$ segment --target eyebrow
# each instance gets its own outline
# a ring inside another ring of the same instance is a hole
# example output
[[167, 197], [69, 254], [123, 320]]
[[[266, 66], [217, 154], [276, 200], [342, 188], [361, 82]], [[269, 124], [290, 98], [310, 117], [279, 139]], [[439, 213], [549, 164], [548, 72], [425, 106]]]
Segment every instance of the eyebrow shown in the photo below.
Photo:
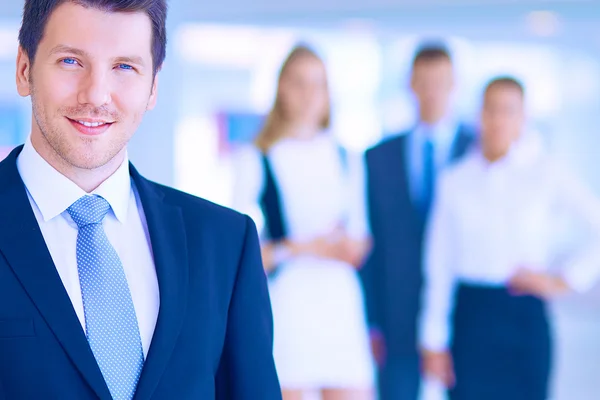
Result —
[[[65, 53], [76, 55], [82, 57], [89, 57], [89, 54], [83, 50], [69, 46], [65, 45], [57, 45], [50, 51], [50, 55]], [[144, 67], [145, 63], [142, 57], [138, 56], [119, 56], [114, 59], [115, 62], [120, 63], [135, 64]]]
[[84, 57], [88, 55], [85, 51], [72, 47], [64, 45], [58, 45], [51, 49], [50, 54], [50, 55], [54, 55], [60, 53], [68, 53]]
[[118, 57], [114, 60], [119, 63], [134, 64], [144, 67], [145, 65], [143, 58], [139, 56], [130, 56], [128, 57]]

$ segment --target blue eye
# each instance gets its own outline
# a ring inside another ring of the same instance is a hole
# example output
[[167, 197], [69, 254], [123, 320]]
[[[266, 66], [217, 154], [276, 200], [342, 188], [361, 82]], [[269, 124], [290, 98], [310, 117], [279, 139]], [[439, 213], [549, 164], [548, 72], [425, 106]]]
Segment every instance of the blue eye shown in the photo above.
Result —
[[132, 70], [133, 68], [132, 66], [125, 64], [120, 64], [119, 63], [118, 68], [125, 70]]
[[62, 60], [62, 63], [69, 65], [76, 65], [77, 63], [77, 61], [75, 59], [71, 58], [66, 58]]

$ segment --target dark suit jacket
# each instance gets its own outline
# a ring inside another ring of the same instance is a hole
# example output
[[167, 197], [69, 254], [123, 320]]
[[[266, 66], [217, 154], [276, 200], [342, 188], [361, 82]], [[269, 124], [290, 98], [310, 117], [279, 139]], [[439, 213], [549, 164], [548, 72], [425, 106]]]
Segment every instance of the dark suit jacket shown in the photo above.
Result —
[[[136, 400], [239, 399], [282, 399], [272, 356], [272, 318], [265, 275], [262, 268], [256, 229], [249, 218], [206, 201], [148, 181], [131, 166], [131, 174], [138, 190], [148, 224], [160, 291], [160, 307], [156, 328], [135, 396]], [[109, 392], [44, 241], [16, 166], [16, 158], [22, 148], [17, 148], [0, 165], [0, 399], [13, 400], [64, 400], [111, 399]]]
[[[422, 244], [426, 220], [411, 198], [407, 155], [408, 132], [384, 141], [366, 152], [368, 205], [368, 212], [373, 238], [373, 249], [361, 273], [364, 286], [370, 323], [382, 331], [386, 340], [388, 357], [398, 357], [404, 355], [414, 355], [417, 351], [417, 319], [420, 308], [420, 301], [422, 282]], [[462, 156], [466, 151], [475, 137], [474, 132], [461, 125], [453, 143], [452, 154], [454, 161]]]

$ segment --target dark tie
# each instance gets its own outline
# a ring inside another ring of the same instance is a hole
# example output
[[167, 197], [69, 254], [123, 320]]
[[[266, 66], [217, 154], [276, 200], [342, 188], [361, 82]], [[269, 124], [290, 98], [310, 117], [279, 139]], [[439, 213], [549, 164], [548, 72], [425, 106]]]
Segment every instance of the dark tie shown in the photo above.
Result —
[[428, 139], [425, 142], [423, 149], [423, 182], [421, 200], [421, 209], [424, 216], [426, 216], [430, 209], [434, 193], [435, 183], [435, 166], [434, 145], [432, 141]]

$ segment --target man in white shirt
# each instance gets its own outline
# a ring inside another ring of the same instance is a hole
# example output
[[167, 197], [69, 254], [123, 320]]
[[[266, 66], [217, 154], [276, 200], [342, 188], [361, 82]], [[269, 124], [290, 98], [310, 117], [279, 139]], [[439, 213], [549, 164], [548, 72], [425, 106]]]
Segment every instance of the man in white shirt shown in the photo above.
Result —
[[[523, 133], [525, 119], [523, 86], [510, 76], [490, 81], [485, 91], [481, 122], [482, 127], [481, 146], [441, 177], [428, 231], [425, 254], [425, 285], [420, 337], [425, 372], [448, 386], [451, 400], [547, 400], [548, 382], [551, 366], [551, 336], [544, 300], [570, 290], [582, 292], [590, 288], [600, 275], [600, 202], [580, 181], [546, 153], [535, 136]], [[565, 220], [579, 224], [586, 236], [578, 250], [558, 263], [557, 237]]]
[[19, 95], [32, 97], [32, 133], [24, 146], [17, 147], [0, 165], [0, 399], [122, 400], [141, 399], [282, 399], [272, 355], [272, 315], [256, 230], [248, 217], [144, 179], [128, 161], [127, 144], [145, 115], [156, 103], [158, 76], [166, 53], [166, 0], [26, 0], [19, 38], [16, 81]]

